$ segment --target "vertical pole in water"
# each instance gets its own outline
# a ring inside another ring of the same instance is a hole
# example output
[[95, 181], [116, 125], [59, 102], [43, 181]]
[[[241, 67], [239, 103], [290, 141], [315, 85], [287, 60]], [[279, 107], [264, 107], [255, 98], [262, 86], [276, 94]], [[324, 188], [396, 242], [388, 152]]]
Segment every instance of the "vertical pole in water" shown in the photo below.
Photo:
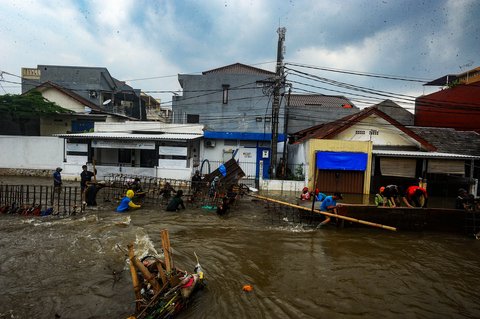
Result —
[[315, 193], [317, 181], [318, 171], [316, 166], [316, 162], [315, 161], [314, 170], [314, 178], [313, 191], [313, 195], [311, 211], [311, 216], [313, 219], [313, 215], [315, 206], [316, 195]]

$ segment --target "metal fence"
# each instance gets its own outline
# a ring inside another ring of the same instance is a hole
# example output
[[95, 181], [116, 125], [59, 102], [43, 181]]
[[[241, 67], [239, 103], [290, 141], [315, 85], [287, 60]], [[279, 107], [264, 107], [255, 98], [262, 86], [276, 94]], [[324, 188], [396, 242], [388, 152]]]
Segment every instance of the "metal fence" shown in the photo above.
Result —
[[79, 187], [60, 187], [32, 185], [2, 185], [0, 187], [0, 212], [6, 214], [35, 215], [33, 216], [60, 215], [71, 215], [83, 211], [81, 191]]

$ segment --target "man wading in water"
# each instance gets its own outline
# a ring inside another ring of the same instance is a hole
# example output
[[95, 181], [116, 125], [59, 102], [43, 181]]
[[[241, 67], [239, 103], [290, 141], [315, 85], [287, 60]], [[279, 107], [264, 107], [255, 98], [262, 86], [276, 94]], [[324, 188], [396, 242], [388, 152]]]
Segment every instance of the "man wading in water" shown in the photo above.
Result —
[[[322, 203], [320, 207], [320, 211], [325, 212], [333, 212], [337, 215], [337, 207], [341, 206], [337, 204], [336, 200], [340, 200], [344, 198], [343, 197], [342, 194], [337, 192], [332, 196], [326, 196]], [[329, 223], [331, 219], [330, 216], [325, 216], [325, 220], [318, 225], [317, 228], [320, 228]]]

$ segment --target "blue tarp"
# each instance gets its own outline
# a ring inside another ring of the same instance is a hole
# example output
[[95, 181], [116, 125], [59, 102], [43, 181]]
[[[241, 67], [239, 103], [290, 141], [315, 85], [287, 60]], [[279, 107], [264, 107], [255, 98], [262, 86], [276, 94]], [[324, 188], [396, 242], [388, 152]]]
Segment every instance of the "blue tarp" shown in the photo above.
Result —
[[365, 171], [367, 166], [368, 153], [344, 152], [316, 152], [316, 169], [335, 170], [344, 170]]

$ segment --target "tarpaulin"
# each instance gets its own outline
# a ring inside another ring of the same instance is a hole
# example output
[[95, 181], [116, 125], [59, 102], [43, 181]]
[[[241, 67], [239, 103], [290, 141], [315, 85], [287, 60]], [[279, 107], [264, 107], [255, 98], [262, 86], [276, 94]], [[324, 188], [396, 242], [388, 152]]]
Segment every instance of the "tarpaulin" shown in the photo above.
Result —
[[368, 153], [348, 152], [316, 152], [316, 169], [335, 170], [344, 170], [365, 171], [367, 166]]

